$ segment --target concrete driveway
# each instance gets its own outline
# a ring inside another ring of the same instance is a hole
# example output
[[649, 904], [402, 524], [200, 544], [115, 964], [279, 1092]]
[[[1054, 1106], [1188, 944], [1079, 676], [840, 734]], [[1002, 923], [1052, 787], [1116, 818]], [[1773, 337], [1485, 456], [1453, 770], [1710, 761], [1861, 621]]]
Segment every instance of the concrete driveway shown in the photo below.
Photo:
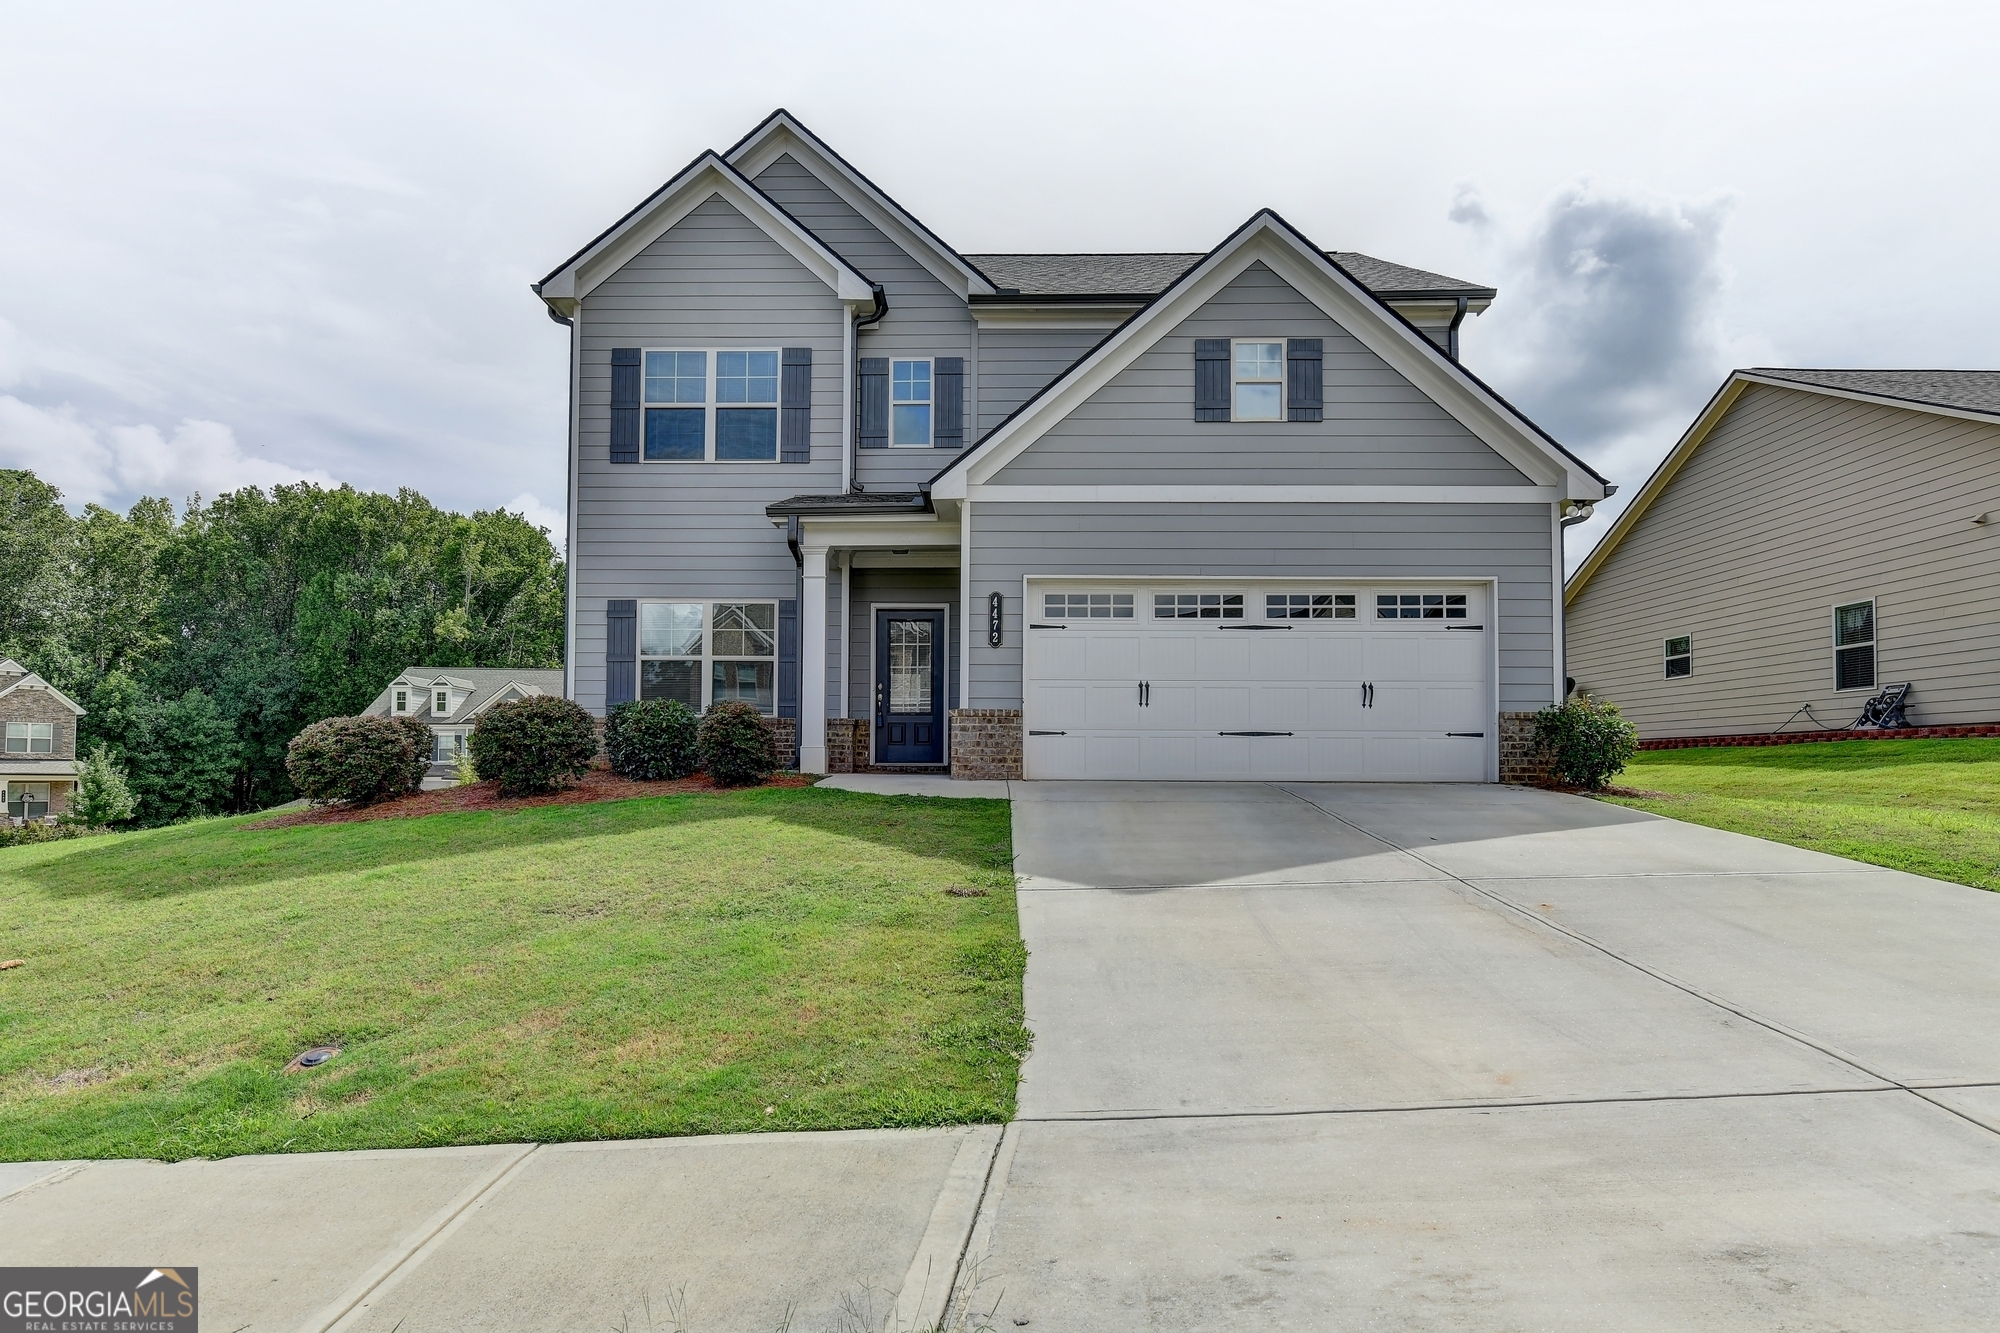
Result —
[[1009, 1319], [1041, 1329], [1388, 1328], [1985, 1329], [2000, 1323], [2000, 896], [1566, 797], [1495, 787], [1037, 783], [1013, 788], [1030, 1022], [1038, 1038], [974, 1239], [974, 1257]]

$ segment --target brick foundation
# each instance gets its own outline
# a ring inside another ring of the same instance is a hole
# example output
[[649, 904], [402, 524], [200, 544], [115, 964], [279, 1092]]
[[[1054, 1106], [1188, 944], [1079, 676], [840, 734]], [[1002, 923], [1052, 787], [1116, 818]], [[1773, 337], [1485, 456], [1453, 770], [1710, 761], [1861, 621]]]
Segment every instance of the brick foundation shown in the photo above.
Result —
[[866, 770], [869, 765], [871, 736], [870, 718], [830, 718], [826, 720], [827, 769], [830, 774], [852, 773]]
[[1499, 733], [1499, 781], [1503, 783], [1539, 786], [1550, 785], [1551, 779], [1547, 761], [1535, 744], [1534, 712], [1503, 712], [1498, 715]]
[[1689, 748], [1750, 746], [1764, 746], [1831, 741], [1933, 739], [2000, 736], [2000, 723], [1913, 727], [1892, 730], [1872, 729], [1862, 730], [1852, 729], [1774, 734], [1745, 734], [1655, 738], [1640, 741], [1641, 751]]
[[798, 766], [798, 743], [799, 725], [797, 717], [767, 717], [764, 722], [772, 734], [781, 770], [796, 770]]
[[952, 778], [1020, 780], [1022, 776], [1023, 716], [1020, 710], [988, 709], [960, 709], [951, 711], [951, 774]]

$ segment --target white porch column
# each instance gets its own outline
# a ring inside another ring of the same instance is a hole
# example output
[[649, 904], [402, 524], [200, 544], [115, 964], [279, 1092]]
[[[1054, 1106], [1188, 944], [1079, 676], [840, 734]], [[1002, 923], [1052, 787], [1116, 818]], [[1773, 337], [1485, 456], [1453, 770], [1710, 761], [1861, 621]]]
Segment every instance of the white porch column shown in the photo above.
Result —
[[800, 679], [799, 768], [804, 773], [824, 774], [828, 771], [826, 733], [827, 632], [827, 546], [806, 544], [802, 549], [804, 559], [802, 603], [800, 609]]

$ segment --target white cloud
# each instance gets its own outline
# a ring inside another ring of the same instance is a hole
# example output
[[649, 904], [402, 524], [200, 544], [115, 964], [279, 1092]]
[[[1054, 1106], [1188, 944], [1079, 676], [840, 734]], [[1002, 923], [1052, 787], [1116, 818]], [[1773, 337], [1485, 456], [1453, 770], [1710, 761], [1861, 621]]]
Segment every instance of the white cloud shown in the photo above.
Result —
[[328, 486], [337, 484], [327, 473], [245, 455], [227, 424], [186, 418], [167, 436], [152, 424], [98, 428], [82, 420], [70, 406], [44, 409], [9, 395], [0, 395], [0, 466], [28, 469], [62, 490], [70, 504], [116, 503], [144, 494], [180, 501], [197, 494], [207, 497], [246, 487], [309, 481]]
[[533, 525], [545, 529], [559, 553], [566, 553], [566, 516], [563, 510], [545, 505], [535, 494], [524, 492], [500, 507], [504, 510], [517, 514]]

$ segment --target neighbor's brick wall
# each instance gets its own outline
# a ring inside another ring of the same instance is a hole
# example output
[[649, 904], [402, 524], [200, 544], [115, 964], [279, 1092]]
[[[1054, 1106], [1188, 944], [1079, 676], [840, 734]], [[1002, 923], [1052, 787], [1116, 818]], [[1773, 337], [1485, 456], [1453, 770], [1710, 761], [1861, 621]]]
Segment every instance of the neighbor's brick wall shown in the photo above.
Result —
[[1659, 738], [1640, 741], [1639, 748], [1643, 750], [1737, 746], [1764, 746], [1842, 740], [1895, 740], [2000, 736], [2000, 723], [1923, 727], [1909, 727], [1895, 730], [1873, 729], [1845, 729], [1817, 732], [1770, 734], [1763, 733]]
[[952, 778], [1017, 780], [1022, 778], [1023, 715], [1020, 710], [998, 709], [960, 709], [951, 711], [951, 774]]
[[75, 759], [76, 715], [45, 690], [30, 688], [16, 691], [0, 703], [0, 722], [45, 722], [54, 724], [52, 755], [34, 758]]
[[1530, 712], [1504, 712], [1499, 715], [1499, 781], [1503, 783], [1530, 785], [1547, 785], [1551, 781], [1547, 761], [1539, 752], [1534, 739], [1534, 714]]

